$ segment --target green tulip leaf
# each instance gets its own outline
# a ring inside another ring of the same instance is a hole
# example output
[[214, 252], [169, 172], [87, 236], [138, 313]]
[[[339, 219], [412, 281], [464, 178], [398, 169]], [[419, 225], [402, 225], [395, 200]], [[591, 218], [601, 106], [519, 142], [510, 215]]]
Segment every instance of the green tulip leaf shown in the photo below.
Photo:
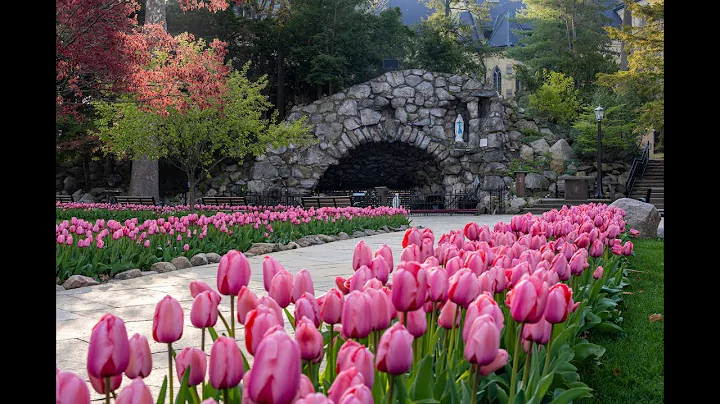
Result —
[[161, 386], [159, 394], [157, 399], [156, 404], [164, 404], [165, 402], [165, 398], [167, 391], [167, 375], [165, 375], [163, 379], [163, 382]]
[[593, 356], [599, 358], [605, 353], [606, 349], [602, 346], [586, 342], [573, 346], [573, 350], [575, 351], [575, 355], [574, 360], [581, 362], [587, 358]]
[[535, 386], [532, 397], [528, 403], [537, 404], [541, 403], [544, 397], [548, 391], [552, 383], [554, 378], [554, 374], [550, 373], [541, 378]]
[[434, 392], [433, 396], [437, 399], [441, 399], [445, 395], [446, 389], [447, 378], [448, 372], [444, 371], [439, 373], [436, 377], [434, 388]]
[[525, 404], [527, 401], [525, 395], [525, 391], [523, 390], [519, 390], [521, 391], [518, 391], [514, 399], [513, 404]]
[[619, 333], [623, 333], [624, 331], [621, 327], [616, 324], [612, 322], [606, 321], [604, 321], [597, 325], [596, 325], [594, 329], [599, 332]]
[[290, 324], [294, 331], [295, 329], [295, 320], [293, 315], [286, 309], [288, 308], [285, 308], [283, 309], [290, 323]]
[[[188, 365], [185, 370], [175, 401], [175, 404], [184, 404], [190, 400], [192, 395], [189, 391], [188, 381], [190, 373], [190, 365]], [[189, 402], [192, 403], [192, 401]]]
[[572, 401], [582, 397], [591, 397], [590, 392], [594, 389], [587, 387], [575, 387], [561, 392], [559, 388], [555, 390], [555, 398], [550, 402], [553, 404], [567, 404], [572, 402]]
[[434, 386], [432, 367], [432, 356], [425, 356], [419, 363], [415, 371], [415, 377], [410, 392], [410, 396], [413, 401], [428, 399], [433, 398], [433, 384]]
[[218, 336], [218, 335], [214, 327], [207, 327], [206, 329], [208, 330], [210, 335], [213, 342], [217, 340]]

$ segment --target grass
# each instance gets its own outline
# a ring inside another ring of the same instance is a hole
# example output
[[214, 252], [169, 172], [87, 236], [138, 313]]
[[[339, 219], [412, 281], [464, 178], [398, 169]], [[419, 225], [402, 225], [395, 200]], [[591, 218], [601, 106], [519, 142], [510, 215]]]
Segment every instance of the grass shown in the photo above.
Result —
[[589, 334], [588, 341], [602, 346], [607, 349], [597, 364], [583, 364], [579, 367], [580, 379], [593, 389], [594, 398], [582, 400], [583, 403], [664, 403], [664, 320], [654, 320], [656, 313], [664, 318], [664, 241], [660, 239], [634, 239], [634, 256], [630, 256], [630, 270], [627, 274], [631, 284], [625, 288], [624, 304], [622, 310], [624, 334]]

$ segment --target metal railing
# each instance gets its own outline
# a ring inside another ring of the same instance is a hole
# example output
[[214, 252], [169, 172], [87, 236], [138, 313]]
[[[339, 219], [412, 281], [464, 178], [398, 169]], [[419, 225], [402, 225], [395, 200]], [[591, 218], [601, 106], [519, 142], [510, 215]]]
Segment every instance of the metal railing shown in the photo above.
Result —
[[634, 186], [635, 182], [638, 177], [642, 178], [648, 165], [650, 149], [650, 142], [648, 141], [645, 145], [642, 152], [640, 157], [634, 158], [625, 184], [626, 192], [628, 198], [631, 193]]
[[[509, 191], [506, 187], [499, 189], [479, 189], [456, 193], [433, 193], [417, 191], [388, 189], [383, 195], [375, 189], [331, 190], [326, 190], [316, 193], [328, 196], [352, 196], [352, 206], [358, 207], [377, 206], [393, 206], [393, 197], [398, 193], [399, 205], [411, 211], [419, 211], [425, 214], [435, 213], [440, 214], [457, 213], [461, 210], [477, 210], [479, 203], [490, 213], [500, 214], [505, 212], [505, 200], [509, 199]], [[262, 193], [244, 192], [238, 187], [231, 189], [229, 196], [244, 196], [249, 204], [257, 206], [263, 205], [268, 206], [280, 205], [293, 206], [302, 206], [302, 197], [311, 194], [299, 194], [282, 191], [274, 191]]]

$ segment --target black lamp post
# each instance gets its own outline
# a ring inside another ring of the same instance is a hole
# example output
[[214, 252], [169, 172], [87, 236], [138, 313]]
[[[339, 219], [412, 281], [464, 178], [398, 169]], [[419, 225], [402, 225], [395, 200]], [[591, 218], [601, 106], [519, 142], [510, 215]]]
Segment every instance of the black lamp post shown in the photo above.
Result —
[[594, 197], [598, 199], [604, 199], [604, 196], [602, 188], [602, 171], [601, 166], [602, 162], [601, 155], [601, 122], [603, 118], [604, 114], [604, 110], [602, 106], [598, 106], [594, 111], [595, 113], [598, 126], [597, 141], [597, 182]]

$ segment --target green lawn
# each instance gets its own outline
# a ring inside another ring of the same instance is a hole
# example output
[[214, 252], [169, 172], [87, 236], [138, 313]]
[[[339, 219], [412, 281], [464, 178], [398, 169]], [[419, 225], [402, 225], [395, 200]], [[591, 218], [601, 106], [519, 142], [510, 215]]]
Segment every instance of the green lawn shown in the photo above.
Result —
[[589, 342], [601, 345], [607, 349], [597, 365], [591, 364], [579, 366], [580, 379], [593, 389], [594, 398], [582, 400], [583, 403], [664, 403], [664, 320], [655, 320], [654, 314], [659, 314], [664, 319], [664, 239], [638, 239], [633, 241], [635, 255], [630, 257], [630, 269], [628, 276], [631, 284], [625, 288], [624, 304], [621, 308], [624, 320], [621, 325], [626, 333], [617, 335], [593, 333], [588, 336]]

